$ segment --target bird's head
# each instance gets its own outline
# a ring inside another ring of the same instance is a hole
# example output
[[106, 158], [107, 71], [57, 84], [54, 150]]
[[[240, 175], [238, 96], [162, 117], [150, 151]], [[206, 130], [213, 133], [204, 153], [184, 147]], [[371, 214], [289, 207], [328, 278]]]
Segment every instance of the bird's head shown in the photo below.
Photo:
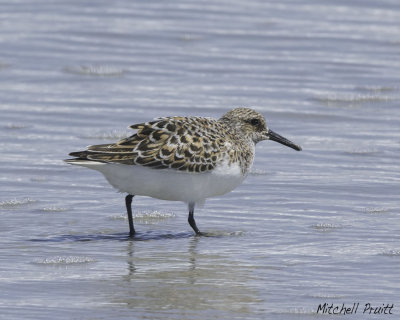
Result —
[[220, 119], [220, 121], [224, 122], [228, 125], [233, 127], [247, 138], [250, 138], [255, 144], [263, 140], [272, 140], [280, 143], [285, 145], [298, 151], [302, 150], [300, 146], [294, 143], [271, 130], [267, 126], [265, 119], [262, 114], [252, 109], [248, 108], [235, 108], [224, 115]]

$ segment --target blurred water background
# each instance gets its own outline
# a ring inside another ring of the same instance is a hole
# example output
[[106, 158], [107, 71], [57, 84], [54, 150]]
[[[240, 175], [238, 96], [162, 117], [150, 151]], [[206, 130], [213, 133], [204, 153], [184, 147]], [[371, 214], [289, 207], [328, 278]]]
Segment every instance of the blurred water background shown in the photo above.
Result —
[[[244, 0], [216, 1], [88, 1], [17, 0], [0, 2], [0, 319], [316, 319], [318, 304], [360, 304], [359, 313], [347, 316], [352, 319], [373, 319], [362, 313], [365, 303], [377, 306], [394, 303], [393, 313], [400, 315], [399, 261], [400, 257], [399, 187], [400, 179], [400, 4], [397, 0], [281, 1]], [[89, 145], [112, 142], [130, 133], [126, 126], [161, 116], [192, 115], [217, 117], [236, 106], [253, 107], [265, 115], [271, 129], [302, 145], [304, 151], [296, 152], [273, 142], [259, 143], [253, 171], [243, 184], [230, 194], [208, 200], [204, 208], [196, 211], [197, 224], [212, 237], [194, 237], [187, 220], [187, 210], [184, 204], [136, 196], [133, 201], [137, 238], [129, 241], [123, 196], [115, 192], [99, 173], [63, 164], [68, 153]]]

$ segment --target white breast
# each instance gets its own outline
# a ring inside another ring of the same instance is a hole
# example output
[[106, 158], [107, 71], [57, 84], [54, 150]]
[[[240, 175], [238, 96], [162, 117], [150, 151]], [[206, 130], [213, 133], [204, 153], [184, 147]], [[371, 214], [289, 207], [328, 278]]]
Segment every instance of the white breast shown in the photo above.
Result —
[[158, 199], [189, 202], [203, 202], [206, 198], [224, 194], [230, 192], [242, 183], [245, 178], [241, 173], [239, 166], [236, 164], [221, 166], [210, 172], [200, 173], [191, 173], [170, 169], [153, 169], [141, 166], [110, 163], [100, 163], [88, 161], [78, 164], [101, 172], [112, 186], [122, 192], [134, 195], [140, 195], [153, 197]]

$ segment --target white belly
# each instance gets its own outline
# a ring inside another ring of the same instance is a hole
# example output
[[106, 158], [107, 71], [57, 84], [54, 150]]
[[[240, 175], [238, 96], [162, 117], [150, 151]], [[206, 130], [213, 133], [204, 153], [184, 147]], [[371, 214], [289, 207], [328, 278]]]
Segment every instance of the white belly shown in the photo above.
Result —
[[171, 169], [153, 169], [135, 165], [129, 165], [109, 163], [88, 162], [76, 163], [76, 164], [100, 171], [112, 186], [122, 192], [134, 195], [143, 195], [165, 200], [189, 202], [203, 202], [206, 198], [225, 194], [231, 191], [241, 184], [246, 177], [241, 174], [239, 166], [233, 165], [204, 173], [189, 173]]

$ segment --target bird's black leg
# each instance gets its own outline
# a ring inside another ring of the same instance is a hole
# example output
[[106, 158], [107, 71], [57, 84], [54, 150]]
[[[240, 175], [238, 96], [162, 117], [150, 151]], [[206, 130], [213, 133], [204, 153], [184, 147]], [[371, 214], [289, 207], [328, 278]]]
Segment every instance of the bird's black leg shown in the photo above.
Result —
[[194, 217], [194, 208], [195, 204], [193, 203], [189, 203], [189, 210], [188, 221], [193, 230], [195, 231], [196, 235], [200, 235], [202, 234], [197, 227], [196, 224]]
[[129, 224], [129, 236], [132, 237], [134, 236], [135, 232], [133, 221], [131, 205], [132, 201], [132, 197], [133, 199], [134, 195], [128, 194], [125, 199], [126, 206], [128, 218]]

